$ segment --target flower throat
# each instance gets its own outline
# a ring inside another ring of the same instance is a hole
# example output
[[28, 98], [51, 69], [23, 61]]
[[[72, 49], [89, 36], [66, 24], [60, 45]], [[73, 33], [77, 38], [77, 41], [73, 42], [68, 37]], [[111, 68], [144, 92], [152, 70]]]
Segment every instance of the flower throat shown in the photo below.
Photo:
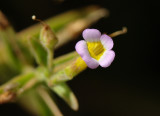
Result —
[[87, 42], [88, 50], [91, 56], [92, 57], [96, 59], [97, 60], [101, 59], [100, 58], [103, 54], [105, 50], [105, 49], [101, 43], [102, 42]]

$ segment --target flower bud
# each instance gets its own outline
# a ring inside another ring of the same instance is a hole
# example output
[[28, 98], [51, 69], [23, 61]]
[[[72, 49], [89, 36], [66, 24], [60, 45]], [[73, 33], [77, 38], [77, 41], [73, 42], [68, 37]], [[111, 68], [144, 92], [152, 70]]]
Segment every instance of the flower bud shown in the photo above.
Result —
[[58, 41], [57, 38], [54, 33], [49, 26], [45, 24], [41, 30], [40, 36], [40, 40], [43, 46], [48, 49], [53, 49]]

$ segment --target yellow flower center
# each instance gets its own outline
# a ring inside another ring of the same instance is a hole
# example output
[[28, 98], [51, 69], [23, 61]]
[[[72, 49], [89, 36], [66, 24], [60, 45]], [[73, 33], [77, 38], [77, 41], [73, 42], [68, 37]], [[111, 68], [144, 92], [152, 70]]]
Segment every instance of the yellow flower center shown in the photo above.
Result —
[[102, 42], [87, 42], [88, 50], [91, 56], [92, 57], [97, 60], [101, 59], [100, 58], [103, 54], [105, 50], [105, 49], [101, 43]]

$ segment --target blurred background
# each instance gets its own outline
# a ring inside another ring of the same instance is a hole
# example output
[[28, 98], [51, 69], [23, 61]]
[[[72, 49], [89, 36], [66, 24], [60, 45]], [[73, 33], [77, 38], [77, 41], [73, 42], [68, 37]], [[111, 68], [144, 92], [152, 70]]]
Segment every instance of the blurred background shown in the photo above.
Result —
[[[119, 30], [125, 25], [128, 29], [128, 33], [117, 37], [113, 38], [115, 44], [113, 49], [116, 53], [116, 57], [114, 61], [110, 67], [105, 69], [100, 67], [95, 70], [88, 69], [80, 74], [74, 79], [68, 83], [74, 92], [77, 97], [79, 101], [80, 109], [76, 112], [71, 110], [61, 99], [57, 98], [58, 105], [62, 112], [66, 116], [160, 116], [160, 78], [159, 80], [160, 75], [159, 66], [160, 62], [159, 51], [159, 34], [160, 20], [159, 16], [160, 12], [160, 4], [155, 0], [150, 1], [140, 0], [128, 1], [130, 0], [13, 0], [0, 0], [0, 8], [4, 13], [12, 24], [16, 31], [19, 31], [35, 23], [35, 22], [31, 20], [31, 17], [34, 13], [38, 18], [43, 20], [63, 12], [69, 10], [94, 4], [106, 8], [110, 11], [110, 16], [107, 18], [103, 18], [89, 28], [97, 28], [102, 32], [111, 33], [117, 30]], [[22, 108], [18, 105], [14, 103], [0, 105], [0, 116], [9, 116], [13, 115], [33, 116], [28, 112]], [[78, 39], [73, 41], [57, 50], [55, 54], [57, 56], [67, 53], [74, 50], [75, 43], [82, 38], [81, 34]]]

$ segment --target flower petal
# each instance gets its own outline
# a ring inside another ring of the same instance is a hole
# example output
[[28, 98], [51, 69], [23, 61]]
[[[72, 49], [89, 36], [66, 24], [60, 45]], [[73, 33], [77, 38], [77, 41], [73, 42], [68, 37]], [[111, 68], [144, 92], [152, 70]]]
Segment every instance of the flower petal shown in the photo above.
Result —
[[112, 49], [114, 44], [112, 38], [105, 34], [103, 34], [100, 38], [100, 40], [102, 44], [106, 50], [111, 50]]
[[100, 41], [101, 33], [99, 30], [95, 29], [86, 29], [82, 32], [84, 33], [82, 34], [84, 39], [87, 41], [92, 42], [96, 41]]
[[76, 44], [75, 48], [77, 52], [82, 58], [85, 62], [89, 68], [94, 69], [98, 67], [99, 65], [98, 61], [91, 57], [88, 51], [88, 50], [87, 46], [86, 41], [82, 40], [80, 41]]
[[88, 49], [86, 41], [82, 40], [78, 42], [77, 43], [75, 47], [75, 48], [77, 52], [81, 57], [86, 54], [89, 55]]
[[114, 59], [115, 55], [115, 52], [112, 50], [108, 50], [110, 51], [106, 51], [100, 59], [99, 62], [100, 66], [104, 67], [105, 68], [109, 66], [110, 66], [110, 65]]
[[87, 56], [83, 56], [82, 58], [85, 62], [89, 68], [94, 69], [98, 67], [99, 65], [98, 61], [91, 57], [86, 55]]

